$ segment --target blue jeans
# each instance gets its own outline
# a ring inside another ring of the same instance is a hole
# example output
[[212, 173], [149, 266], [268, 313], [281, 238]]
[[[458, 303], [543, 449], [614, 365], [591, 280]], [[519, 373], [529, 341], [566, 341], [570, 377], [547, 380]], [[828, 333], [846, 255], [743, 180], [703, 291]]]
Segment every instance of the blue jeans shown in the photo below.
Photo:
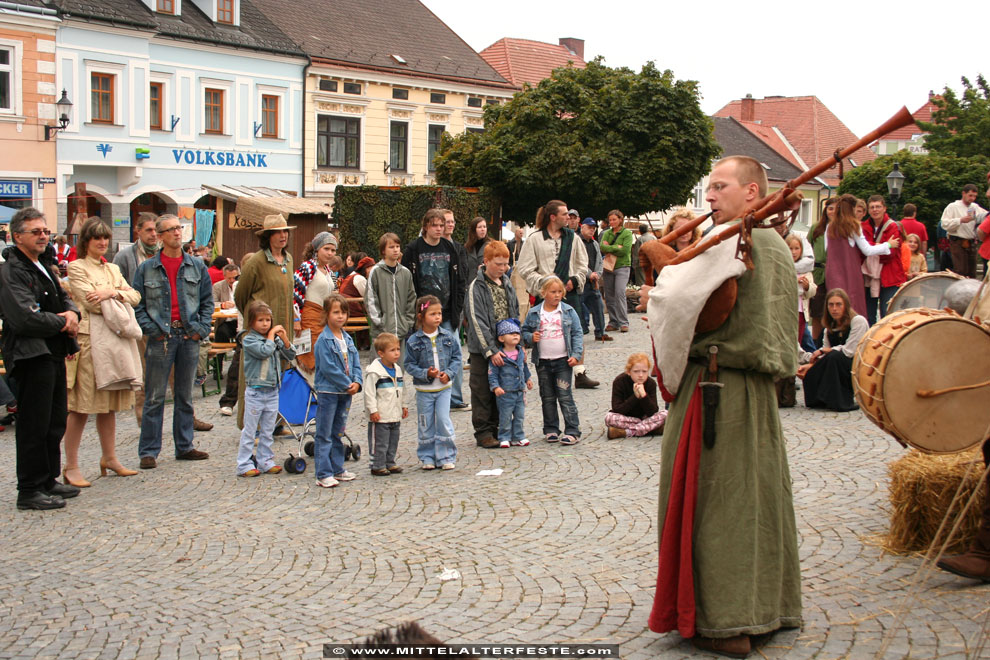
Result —
[[416, 392], [418, 424], [418, 436], [417, 457], [421, 463], [431, 464], [439, 467], [447, 463], [455, 463], [457, 454], [454, 438], [454, 428], [450, 419], [451, 387], [437, 392]]
[[[869, 289], [866, 289], [867, 319], [869, 325], [871, 326], [886, 315], [888, 304], [898, 289], [897, 286], [881, 287], [879, 297], [871, 297]], [[879, 302], [879, 320], [877, 316], [878, 304]]]
[[581, 296], [582, 308], [580, 313], [583, 333], [586, 334], [589, 332], [589, 315], [594, 324], [594, 335], [596, 339], [600, 339], [604, 333], [604, 329], [605, 325], [603, 303], [600, 291], [593, 288], [590, 283], [587, 283], [584, 291]]
[[139, 457], [157, 457], [161, 451], [164, 404], [170, 372], [174, 369], [173, 390], [173, 420], [172, 434], [176, 457], [193, 449], [193, 416], [192, 391], [198, 360], [200, 342], [184, 338], [182, 329], [174, 329], [163, 341], [148, 337], [145, 354], [146, 369], [145, 376], [145, 394], [139, 443]]
[[257, 438], [257, 468], [264, 473], [275, 465], [273, 449], [273, 432], [275, 427], [279, 398], [279, 389], [274, 387], [253, 388], [249, 387], [245, 389], [244, 400], [243, 426], [237, 458], [237, 474], [242, 474], [256, 467], [251, 460]]
[[572, 368], [567, 363], [567, 357], [549, 360], [540, 360], [536, 368], [542, 405], [543, 423], [543, 435], [550, 433], [560, 434], [557, 406], [558, 402], [563, 415], [565, 428], [564, 433], [576, 437], [580, 437], [578, 412], [572, 396]]
[[[459, 406], [464, 404], [462, 392], [463, 372], [463, 363], [456, 365], [452, 379], [451, 398], [450, 405]], [[460, 336], [458, 330], [448, 321], [443, 321], [440, 326], [451, 332], [458, 342]]]
[[497, 398], [497, 403], [499, 418], [498, 441], [521, 440], [525, 437], [523, 427], [525, 408], [524, 391], [507, 391]]
[[317, 393], [318, 408], [316, 418], [315, 450], [314, 454], [317, 480], [340, 474], [345, 471], [344, 464], [345, 454], [342, 437], [346, 424], [352, 397], [348, 394]]

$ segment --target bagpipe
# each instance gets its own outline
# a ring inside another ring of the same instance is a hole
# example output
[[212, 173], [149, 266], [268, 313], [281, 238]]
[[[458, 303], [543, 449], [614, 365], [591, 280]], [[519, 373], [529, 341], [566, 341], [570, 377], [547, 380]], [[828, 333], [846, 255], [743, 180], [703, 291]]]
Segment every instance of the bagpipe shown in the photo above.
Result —
[[[743, 211], [739, 222], [720, 232], [706, 236], [679, 252], [671, 246], [679, 237], [693, 231], [711, 216], [711, 212], [694, 219], [656, 241], [651, 241], [640, 246], [639, 257], [647, 285], [654, 285], [653, 271], [660, 272], [664, 267], [684, 263], [734, 236], [738, 236], [735, 254], [749, 269], [753, 269], [751, 233], [755, 229], [770, 229], [783, 224], [792, 225], [800, 208], [803, 197], [798, 188], [838, 164], [841, 178], [844, 159], [888, 133], [913, 123], [913, 118], [906, 107], [902, 107], [896, 114], [876, 129], [846, 148], [836, 150], [833, 155], [784, 184], [782, 188], [753, 202]], [[736, 278], [730, 278], [711, 294], [699, 318], [695, 329], [699, 332], [710, 331], [720, 326], [727, 318], [735, 304], [737, 293]]]

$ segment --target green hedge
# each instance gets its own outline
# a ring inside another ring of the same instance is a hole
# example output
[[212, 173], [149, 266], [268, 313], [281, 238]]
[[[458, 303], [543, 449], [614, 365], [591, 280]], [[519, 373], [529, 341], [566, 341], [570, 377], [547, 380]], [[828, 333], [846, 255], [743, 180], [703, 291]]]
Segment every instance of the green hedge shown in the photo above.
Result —
[[336, 186], [332, 219], [338, 228], [340, 240], [339, 253], [344, 254], [355, 251], [362, 251], [378, 259], [378, 239], [385, 233], [394, 232], [401, 238], [403, 247], [420, 235], [423, 215], [431, 208], [448, 208], [454, 212], [457, 223], [454, 234], [454, 239], [463, 242], [466, 238], [467, 224], [479, 214], [489, 220], [496, 215], [492, 198], [483, 191], [446, 186], [407, 186], [396, 188], [384, 188], [376, 186]]

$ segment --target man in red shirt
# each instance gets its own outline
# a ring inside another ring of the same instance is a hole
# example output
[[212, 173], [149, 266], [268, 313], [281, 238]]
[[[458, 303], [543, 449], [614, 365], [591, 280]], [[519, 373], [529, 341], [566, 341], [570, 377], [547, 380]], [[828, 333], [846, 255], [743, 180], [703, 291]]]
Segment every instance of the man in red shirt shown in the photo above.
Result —
[[926, 226], [916, 219], [917, 207], [913, 204], [909, 203], [904, 205], [903, 210], [903, 217], [900, 223], [906, 236], [912, 234], [918, 236], [920, 243], [919, 253], [923, 256], [927, 255], [928, 236]]
[[170, 372], [175, 371], [173, 387], [174, 403], [172, 431], [176, 460], [202, 460], [208, 458], [208, 453], [195, 449], [193, 442], [193, 420], [192, 387], [195, 376], [200, 340], [209, 336], [214, 308], [210, 278], [203, 260], [182, 252], [181, 223], [175, 215], [164, 215], [159, 218], [156, 228], [162, 243], [161, 251], [139, 265], [132, 287], [141, 294], [141, 301], [135, 309], [136, 318], [147, 340], [145, 386], [146, 390], [139, 443], [140, 468], [155, 469], [157, 457], [161, 449], [164, 402]]
[[[889, 255], [879, 256], [881, 266], [880, 283], [880, 296], [873, 297], [868, 287], [866, 292], [867, 304], [867, 321], [872, 325], [878, 321], [877, 312], [879, 303], [879, 318], [883, 318], [886, 314], [888, 304], [900, 285], [905, 283], [907, 279], [899, 249], [893, 249]], [[868, 217], [861, 222], [863, 234], [869, 243], [877, 244], [901, 238], [901, 231], [897, 224], [887, 216], [884, 198], [880, 195], [874, 195], [868, 198]]]

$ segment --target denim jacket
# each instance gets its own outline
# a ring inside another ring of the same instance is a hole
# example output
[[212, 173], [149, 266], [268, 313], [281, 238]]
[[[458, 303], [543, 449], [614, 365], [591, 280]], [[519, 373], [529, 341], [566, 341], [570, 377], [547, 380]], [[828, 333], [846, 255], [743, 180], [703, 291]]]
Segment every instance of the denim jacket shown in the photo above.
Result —
[[[562, 301], [559, 303], [562, 319], [562, 327], [565, 343], [567, 357], [573, 357], [580, 361], [583, 355], [583, 333], [580, 321], [573, 307]], [[540, 358], [538, 344], [534, 346], [533, 333], [539, 330], [540, 322], [540, 313], [543, 307], [543, 302], [531, 308], [528, 312], [522, 328], [522, 344], [528, 347], [532, 347], [532, 361], [537, 365]]]
[[245, 384], [247, 388], [272, 387], [279, 387], [281, 382], [281, 360], [291, 360], [295, 358], [295, 350], [290, 346], [285, 346], [280, 337], [269, 340], [254, 329], [245, 334], [242, 340], [243, 359]]
[[317, 393], [327, 393], [340, 394], [345, 393], [351, 383], [362, 384], [362, 373], [359, 356], [351, 335], [342, 331], [347, 350], [347, 357], [346, 364], [338, 342], [330, 328], [326, 326], [321, 333], [314, 348], [315, 368], [315, 385]]
[[[136, 271], [132, 286], [141, 296], [141, 300], [135, 309], [135, 316], [145, 335], [154, 338], [171, 334], [171, 292], [167, 274], [159, 253], [143, 262]], [[208, 338], [211, 330], [214, 307], [211, 280], [205, 264], [202, 260], [183, 253], [182, 262], [176, 278], [180, 318], [188, 335], [198, 334], [202, 338]]]
[[511, 360], [502, 352], [504, 365], [499, 367], [489, 362], [488, 371], [488, 379], [490, 388], [493, 392], [498, 386], [507, 392], [520, 391], [525, 391], [527, 381], [531, 380], [531, 373], [525, 359], [525, 353], [522, 347], [518, 346], [518, 353], [515, 360]]
[[[413, 384], [420, 386], [428, 385], [431, 381], [426, 375], [429, 368], [434, 366], [432, 341], [420, 328], [407, 340], [406, 353], [403, 366], [407, 374], [413, 376]], [[436, 338], [437, 351], [440, 370], [453, 379], [456, 369], [463, 369], [462, 356], [459, 340], [451, 333], [443, 328], [439, 328], [439, 333]]]

